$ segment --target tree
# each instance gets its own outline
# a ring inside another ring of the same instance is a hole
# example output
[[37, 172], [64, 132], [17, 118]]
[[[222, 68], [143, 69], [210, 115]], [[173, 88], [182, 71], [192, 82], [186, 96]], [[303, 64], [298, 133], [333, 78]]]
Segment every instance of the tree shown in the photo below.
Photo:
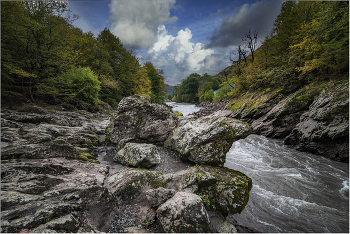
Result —
[[254, 54], [256, 50], [257, 42], [257, 37], [258, 33], [259, 32], [255, 31], [252, 36], [250, 31], [250, 29], [247, 34], [244, 34], [243, 42], [244, 40], [247, 44], [246, 45], [249, 50], [250, 50], [250, 54], [252, 58], [252, 63], [254, 63]]

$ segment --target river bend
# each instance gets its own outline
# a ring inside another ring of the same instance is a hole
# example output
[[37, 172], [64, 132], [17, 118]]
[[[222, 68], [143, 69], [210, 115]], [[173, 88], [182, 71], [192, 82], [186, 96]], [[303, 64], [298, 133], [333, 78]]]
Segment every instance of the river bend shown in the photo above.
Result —
[[[253, 180], [253, 187], [250, 193], [250, 199], [244, 211], [240, 214], [234, 214], [234, 218], [241, 225], [253, 228], [262, 232], [335, 232], [349, 233], [349, 164], [337, 162], [324, 157], [294, 150], [287, 147], [283, 144], [283, 140], [272, 139], [253, 134], [245, 139], [234, 142], [227, 156], [225, 166], [229, 168], [243, 172]], [[189, 104], [169, 103], [169, 105], [174, 106], [173, 110], [180, 111], [185, 115], [201, 109]]]

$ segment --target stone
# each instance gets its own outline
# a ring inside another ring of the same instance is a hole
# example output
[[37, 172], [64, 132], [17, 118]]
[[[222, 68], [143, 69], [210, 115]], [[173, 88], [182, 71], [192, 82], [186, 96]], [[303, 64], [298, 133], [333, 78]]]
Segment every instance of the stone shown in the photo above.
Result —
[[298, 150], [310, 152], [311, 153], [323, 155], [336, 161], [349, 162], [349, 90], [348, 85], [340, 83], [323, 89], [320, 94], [315, 99], [307, 112], [303, 113], [300, 118], [300, 122], [296, 125], [292, 132], [286, 138], [284, 143]]
[[191, 232], [210, 232], [212, 231], [208, 215], [201, 198], [195, 194], [183, 192], [178, 192], [173, 197], [163, 204], [157, 209], [157, 217], [165, 233], [166, 232], [186, 233]]
[[168, 106], [158, 104], [150, 103], [149, 99], [138, 95], [134, 95], [122, 99], [118, 105], [117, 116], [111, 119], [112, 124], [111, 128], [108, 132], [110, 136], [110, 141], [117, 145], [117, 149], [120, 150], [128, 142], [136, 142], [149, 143], [163, 145], [170, 133], [177, 125], [177, 118]]
[[114, 158], [114, 161], [118, 162], [132, 166], [137, 167], [149, 168], [156, 165], [160, 163], [160, 157], [156, 146], [151, 144], [131, 143], [127, 143], [116, 155]]
[[160, 172], [151, 171], [143, 169], [135, 168], [124, 168], [109, 177], [107, 182], [110, 187], [110, 192], [120, 200], [121, 202], [135, 199], [145, 191], [154, 188], [163, 187], [166, 185], [162, 181]]
[[176, 191], [173, 189], [168, 189], [161, 187], [160, 188], [147, 190], [146, 192], [145, 192], [148, 203], [153, 207], [156, 207], [162, 204], [172, 197], [173, 197]]
[[156, 215], [156, 211], [152, 208], [148, 206], [142, 206], [139, 211], [135, 216], [135, 224], [139, 226], [138, 227], [146, 228], [147, 229], [149, 225], [155, 221]]
[[144, 228], [134, 227], [126, 227], [128, 228], [124, 228], [124, 233], [151, 233], [150, 231]]
[[218, 233], [238, 233], [238, 232], [235, 226], [226, 220], [225, 219], [223, 216], [217, 213], [212, 211], [208, 211], [209, 218], [211, 223], [213, 227], [213, 232]]
[[251, 134], [253, 129], [250, 125], [239, 120], [223, 117], [218, 117], [206, 116], [190, 122], [181, 127], [174, 129], [172, 133], [164, 144], [164, 146], [173, 150], [178, 154], [181, 159], [185, 159], [200, 164], [205, 164], [217, 166], [223, 166], [226, 159], [226, 154], [229, 150], [233, 142], [246, 137]]
[[107, 166], [92, 164], [60, 158], [50, 158], [48, 159], [28, 160], [25, 162], [11, 162], [6, 160], [2, 160], [1, 167], [2, 176], [1, 181], [1, 202], [2, 232], [19, 232], [24, 229], [30, 229], [30, 232], [76, 232], [82, 228], [83, 232], [90, 230], [99, 231], [107, 231], [112, 219], [114, 216], [114, 207], [110, 205], [113, 204], [115, 199], [108, 192], [103, 186], [107, 171]]
[[241, 213], [249, 200], [249, 193], [252, 187], [252, 180], [244, 174], [238, 171], [223, 167], [217, 167], [206, 165], [202, 165], [197, 167], [191, 167], [185, 170], [170, 174], [166, 174], [162, 176], [162, 182], [167, 184], [166, 188], [184, 192], [200, 194], [206, 201], [205, 204], [207, 210], [213, 210], [220, 213], [224, 216], [230, 214]]

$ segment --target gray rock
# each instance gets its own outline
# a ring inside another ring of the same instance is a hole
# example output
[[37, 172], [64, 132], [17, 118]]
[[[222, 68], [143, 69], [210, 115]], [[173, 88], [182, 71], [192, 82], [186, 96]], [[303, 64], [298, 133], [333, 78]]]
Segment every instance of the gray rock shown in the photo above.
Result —
[[211, 223], [213, 227], [213, 232], [218, 233], [238, 233], [238, 232], [234, 225], [229, 222], [221, 215], [215, 212], [209, 211], [208, 212], [209, 218]]
[[122, 148], [127, 142], [136, 142], [153, 143], [162, 145], [169, 135], [172, 130], [177, 126], [177, 118], [169, 108], [165, 105], [153, 104], [146, 98], [138, 95], [134, 95], [122, 99], [118, 105], [117, 116], [112, 119], [112, 125], [109, 131], [111, 142], [117, 145], [118, 150]]
[[156, 207], [162, 204], [172, 197], [173, 197], [176, 191], [172, 189], [166, 189], [161, 187], [157, 189], [152, 189], [148, 190], [145, 192], [147, 200], [152, 207]]
[[104, 181], [108, 170], [106, 166], [66, 160], [61, 158], [32, 160], [24, 162], [9, 162], [2, 160], [1, 167], [2, 176], [1, 187], [1, 202], [2, 232], [18, 232], [24, 229], [30, 229], [30, 232], [76, 232], [79, 230], [107, 231], [112, 219], [114, 215], [114, 210], [113, 205], [114, 199], [103, 186]]
[[124, 229], [124, 233], [152, 233], [148, 230], [143, 228], [135, 227], [128, 227]]
[[148, 206], [142, 206], [139, 211], [135, 216], [135, 224], [139, 226], [138, 227], [148, 228], [149, 225], [155, 221], [156, 215], [156, 211], [152, 208]]
[[320, 95], [315, 98], [308, 111], [301, 115], [300, 121], [289, 135], [285, 139], [286, 144], [296, 149], [322, 155], [338, 161], [349, 162], [349, 110], [348, 85], [346, 85], [341, 83], [324, 89], [321, 91]]
[[178, 192], [173, 197], [163, 204], [157, 209], [157, 217], [165, 233], [166, 232], [186, 233], [189, 232], [210, 232], [212, 231], [208, 215], [201, 198], [195, 194], [182, 192]]
[[240, 172], [228, 168], [222, 167], [223, 168], [204, 165], [202, 165], [197, 168], [193, 167], [171, 174], [165, 174], [162, 178], [163, 183], [166, 183], [166, 188], [192, 193], [200, 194], [207, 202], [205, 203], [207, 210], [214, 210], [225, 216], [229, 214], [241, 213], [248, 202], [249, 198], [249, 193], [252, 187], [252, 180], [244, 174]]
[[157, 147], [151, 144], [129, 143], [127, 143], [116, 155], [114, 158], [114, 162], [115, 161], [132, 166], [139, 167], [149, 168], [156, 165], [160, 163], [160, 156], [158, 152]]
[[218, 166], [223, 166], [226, 159], [226, 154], [229, 150], [233, 142], [246, 137], [252, 132], [252, 128], [250, 125], [239, 120], [223, 117], [216, 117], [206, 116], [194, 121], [189, 122], [183, 126], [175, 129], [166, 141], [164, 146], [173, 150], [178, 153], [181, 159], [186, 159], [199, 164], [206, 164]]
[[124, 168], [119, 171], [108, 178], [108, 184], [110, 187], [110, 192], [120, 200], [121, 202], [136, 199], [143, 192], [149, 189], [154, 188], [163, 187], [166, 185], [162, 181], [161, 174], [158, 172], [135, 168]]

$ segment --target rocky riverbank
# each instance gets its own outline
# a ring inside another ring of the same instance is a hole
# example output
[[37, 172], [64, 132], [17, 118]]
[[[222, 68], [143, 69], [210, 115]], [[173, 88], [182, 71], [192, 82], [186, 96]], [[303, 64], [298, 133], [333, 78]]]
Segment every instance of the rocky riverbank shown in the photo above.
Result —
[[207, 117], [201, 118], [176, 116], [167, 106], [150, 103], [145, 97], [133, 96], [122, 100], [117, 112], [93, 113], [82, 111], [50, 110], [34, 106], [15, 110], [1, 109], [1, 161], [1, 232], [195, 232], [238, 232], [230, 219], [230, 215], [241, 212], [247, 204], [252, 183], [251, 179], [242, 173], [222, 167], [228, 150], [234, 141], [248, 136], [252, 131], [251, 126], [240, 121], [222, 117]]
[[340, 81], [338, 82], [323, 82], [315, 83], [302, 87], [296, 86], [286, 90], [281, 89], [273, 92], [260, 92], [248, 93], [238, 98], [233, 99], [224, 104], [224, 102], [206, 104], [196, 115], [201, 117], [210, 115], [214, 116], [225, 116], [238, 119], [251, 124], [253, 128], [253, 133], [266, 136], [267, 137], [284, 139], [287, 146], [298, 150], [320, 155], [330, 158], [334, 160], [349, 163], [349, 81]]

